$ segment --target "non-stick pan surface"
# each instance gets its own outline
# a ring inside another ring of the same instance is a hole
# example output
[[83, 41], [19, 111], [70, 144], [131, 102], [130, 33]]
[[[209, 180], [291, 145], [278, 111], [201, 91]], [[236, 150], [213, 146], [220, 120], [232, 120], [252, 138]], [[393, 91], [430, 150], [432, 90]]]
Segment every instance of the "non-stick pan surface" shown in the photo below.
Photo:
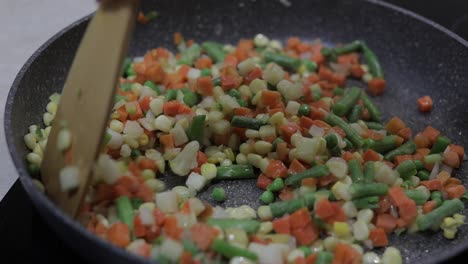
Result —
[[[311, 40], [319, 38], [328, 43], [344, 43], [357, 39], [365, 40], [378, 55], [384, 68], [388, 86], [386, 94], [374, 99], [383, 112], [385, 120], [394, 115], [402, 117], [415, 132], [430, 124], [439, 129], [447, 136], [459, 144], [468, 146], [468, 111], [465, 106], [465, 100], [468, 96], [468, 43], [439, 26], [412, 13], [378, 1], [318, 0], [291, 1], [290, 6], [275, 0], [253, 0], [231, 1], [199, 0], [188, 1], [182, 0], [143, 0], [143, 10], [157, 10], [160, 15], [153, 23], [137, 26], [129, 52], [130, 56], [141, 56], [148, 50], [157, 46], [172, 47], [173, 32], [180, 31], [187, 38], [192, 38], [198, 41], [211, 40], [235, 43], [240, 38], [251, 38], [257, 33], [263, 33], [271, 38], [284, 40], [288, 37], [295, 36]], [[50, 94], [61, 90], [66, 74], [89, 18], [85, 17], [60, 32], [41, 47], [28, 61], [18, 75], [11, 89], [6, 105], [5, 122], [6, 135], [10, 152], [19, 173], [22, 184], [40, 213], [66, 242], [84, 256], [91, 260], [109, 263], [126, 263], [142, 260], [111, 246], [89, 233], [77, 223], [67, 217], [36, 189], [27, 173], [24, 158], [27, 153], [22, 137], [28, 130], [29, 124], [39, 124]], [[441, 234], [417, 234], [391, 238], [391, 244], [399, 247], [407, 263], [436, 263], [444, 261], [468, 248], [468, 226], [462, 226], [456, 241], [445, 240]], [[252, 181], [234, 181], [214, 184], [226, 187], [230, 198], [224, 206], [247, 204], [257, 206], [260, 193]], [[416, 99], [424, 95], [432, 95], [435, 107], [429, 115], [417, 112]], [[468, 183], [466, 164], [455, 175]], [[208, 194], [213, 186], [200, 195], [205, 201], [211, 201]]]

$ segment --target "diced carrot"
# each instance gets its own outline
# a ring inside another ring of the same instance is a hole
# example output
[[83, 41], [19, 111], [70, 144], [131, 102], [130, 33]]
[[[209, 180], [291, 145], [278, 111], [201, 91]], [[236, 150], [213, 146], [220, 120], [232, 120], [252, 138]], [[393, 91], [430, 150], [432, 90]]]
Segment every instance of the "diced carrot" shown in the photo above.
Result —
[[140, 238], [145, 236], [146, 234], [146, 228], [143, 224], [141, 220], [141, 217], [139, 215], [135, 216], [133, 224], [133, 232], [135, 236], [135, 237]]
[[183, 104], [180, 104], [178, 110], [178, 114], [190, 114], [192, 113], [192, 109], [187, 105]]
[[379, 208], [376, 209], [376, 212], [380, 214], [388, 212], [392, 204], [391, 203], [387, 197], [381, 197], [378, 202]]
[[369, 92], [373, 95], [375, 96], [383, 94], [385, 90], [386, 85], [386, 81], [384, 79], [380, 78], [374, 78], [370, 80], [368, 84]]
[[318, 186], [321, 187], [327, 186], [337, 181], [337, 180], [336, 176], [331, 173], [329, 175], [318, 178]]
[[397, 133], [397, 135], [403, 138], [403, 139], [408, 140], [411, 138], [412, 132], [410, 128], [408, 127], [407, 127], [400, 129]]
[[182, 42], [183, 41], [183, 37], [181, 33], [179, 32], [175, 32], [173, 36], [173, 40], [175, 45], [180, 45]]
[[331, 82], [339, 86], [344, 86], [345, 84], [346, 78], [347, 77], [343, 74], [334, 73], [332, 76]]
[[312, 120], [312, 119], [305, 116], [301, 116], [300, 121], [300, 126], [305, 129], [309, 129], [313, 124], [314, 126], [314, 120]]
[[447, 179], [445, 183], [443, 183], [441, 184], [445, 187], [443, 188], [449, 188], [450, 186], [454, 186], [462, 184], [461, 180], [453, 177], [451, 177]]
[[257, 188], [258, 186], [261, 190], [262, 189], [266, 190], [267, 186], [273, 182], [273, 179], [266, 176], [262, 173], [262, 175], [261, 173], [257, 179]]
[[396, 146], [400, 146], [404, 141], [404, 139], [402, 137], [398, 136], [396, 136], [395, 142]]
[[184, 251], [181, 256], [179, 260], [179, 264], [194, 264], [194, 263], [191, 253], [187, 251]]
[[429, 112], [432, 110], [433, 102], [431, 97], [429, 96], [423, 96], [417, 100], [418, 106], [419, 111], [422, 112]]
[[218, 230], [215, 229], [203, 223], [195, 223], [190, 229], [191, 237], [192, 239], [198, 247], [203, 250], [207, 250], [211, 245], [214, 240], [218, 234]]
[[117, 109], [116, 110], [117, 114], [118, 112], [118, 117], [117, 119], [122, 122], [125, 122], [127, 120], [128, 114], [126, 111], [124, 106], [121, 107]]
[[388, 121], [385, 127], [388, 132], [392, 134], [396, 134], [402, 129], [406, 127], [405, 123], [399, 118], [399, 117], [395, 116]]
[[236, 57], [232, 55], [227, 55], [226, 57], [225, 55], [224, 66], [229, 66], [236, 67], [238, 63], [238, 61]]
[[377, 215], [376, 224], [376, 226], [383, 229], [387, 233], [392, 233], [396, 226], [396, 220], [392, 215], [384, 213], [385, 214], [381, 214]]
[[293, 229], [303, 228], [308, 225], [312, 221], [311, 217], [307, 208], [301, 208], [290, 215], [289, 218], [290, 224], [290, 228]]
[[183, 228], [179, 227], [177, 222], [178, 222], [175, 216], [168, 216], [170, 217], [166, 217], [163, 228], [165, 233], [170, 237], [173, 239], [179, 240], [184, 230]]
[[262, 68], [256, 67], [254, 69], [247, 73], [247, 74], [244, 79], [244, 83], [248, 85], [249, 84], [254, 80], [257, 79], [261, 79], [263, 73], [261, 69]]
[[324, 80], [331, 81], [333, 77], [333, 73], [328, 67], [320, 65], [318, 73], [321, 80]]
[[278, 196], [281, 199], [279, 200], [285, 201], [290, 200], [294, 198], [294, 193], [292, 188], [284, 187], [280, 192]]
[[348, 162], [349, 161], [353, 159], [354, 159], [354, 155], [351, 153], [353, 152], [345, 151], [342, 154], [342, 158], [346, 161]]
[[395, 187], [391, 187], [388, 192], [388, 195], [392, 204], [399, 206], [409, 199], [406, 195], [401, 187], [399, 187], [393, 186]]
[[287, 143], [285, 142], [281, 142], [277, 144], [276, 151], [278, 158], [278, 159], [286, 161], [288, 157], [289, 151], [289, 149], [287, 147]]
[[142, 118], [144, 116], [142, 110], [140, 106], [141, 105], [136, 102], [131, 102], [127, 104], [133, 104], [135, 108], [135, 112], [130, 114], [129, 112], [128, 118], [131, 120], [136, 120]]
[[94, 198], [96, 202], [109, 201], [114, 199], [115, 198], [115, 194], [113, 186], [108, 184], [98, 184], [95, 188], [95, 198]]
[[315, 264], [316, 262], [317, 257], [317, 253], [314, 253], [310, 255], [306, 258], [306, 264]]
[[108, 238], [109, 242], [119, 247], [125, 248], [130, 242], [130, 229], [126, 224], [119, 222], [117, 222], [112, 225], [109, 230], [107, 236], [107, 240]]
[[449, 147], [450, 151], [452, 151], [458, 154], [460, 162], [463, 160], [464, 156], [464, 147], [459, 145], [450, 144]]
[[406, 222], [411, 224], [416, 218], [418, 213], [417, 214], [417, 209], [415, 201], [411, 199], [407, 199], [407, 200], [398, 206], [400, 217]]
[[397, 166], [398, 165], [404, 161], [409, 160], [413, 160], [413, 155], [399, 155], [394, 158], [394, 162]]
[[296, 174], [305, 170], [307, 170], [306, 169], [302, 163], [296, 159], [294, 159], [290, 164], [288, 171], [289, 174]]
[[426, 148], [431, 146], [431, 142], [424, 134], [420, 133], [419, 133], [414, 137], [414, 141], [418, 148]]
[[198, 151], [197, 156], [197, 164], [200, 166], [208, 161], [208, 159], [205, 153], [201, 151]]
[[301, 184], [301, 186], [313, 187], [317, 185], [318, 180], [315, 178], [304, 178], [306, 179], [302, 179]]
[[430, 212], [437, 207], [437, 203], [433, 200], [429, 200], [431, 201], [428, 201], [423, 205], [422, 210], [423, 208], [423, 213], [426, 214]]
[[418, 148], [416, 151], [417, 154], [419, 154], [424, 157], [425, 156], [426, 156], [430, 153], [430, 149], [428, 148]]
[[330, 217], [333, 216], [334, 211], [333, 208], [332, 203], [327, 199], [323, 199], [316, 203], [315, 210], [315, 215], [322, 220]]
[[164, 149], [171, 149], [175, 147], [172, 135], [171, 134], [167, 134], [159, 137], [160, 142], [164, 147]]
[[[313, 120], [313, 125], [315, 125], [326, 130], [331, 128], [332, 127], [325, 122], [321, 120]], [[342, 131], [335, 129], [337, 127], [333, 127], [335, 132], [339, 133], [341, 135], [344, 137], [345, 135], [346, 134], [342, 135], [342, 134], [345, 133], [341, 130]], [[342, 133], [340, 132], [343, 132], [344, 133]]]
[[352, 77], [357, 78], [361, 78], [364, 74], [365, 73], [364, 71], [359, 64], [353, 64], [355, 65], [351, 65], [350, 69], [350, 73]]
[[425, 186], [427, 188], [431, 191], [438, 190], [442, 190], [442, 184], [440, 180], [438, 179], [432, 179], [434, 180], [421, 181], [420, 184], [421, 185]]
[[292, 235], [296, 238], [298, 245], [309, 245], [313, 243], [319, 236], [319, 231], [317, 227], [311, 222], [309, 222], [305, 227], [293, 229], [292, 231]]
[[441, 171], [437, 176], [437, 180], [439, 180], [441, 182], [442, 186], [445, 186], [447, 182], [451, 177], [451, 175], [446, 171]]
[[212, 96], [213, 94], [213, 89], [214, 87], [212, 82], [212, 78], [209, 76], [202, 76], [198, 78], [197, 79], [195, 89], [197, 92], [203, 95], [208, 96]]
[[448, 151], [443, 154], [444, 159], [443, 162], [447, 165], [453, 168], [458, 168], [460, 165], [460, 161], [459, 157], [457, 153], [453, 151]]
[[271, 239], [266, 239], [260, 238], [260, 237], [256, 235], [252, 235], [250, 238], [250, 242], [253, 243], [257, 243], [265, 245], [268, 245], [270, 243]]
[[156, 83], [161, 83], [166, 78], [166, 74], [163, 69], [159, 63], [154, 63], [152, 66], [147, 68], [145, 72], [146, 77], [150, 80]]
[[375, 228], [370, 231], [369, 238], [372, 242], [372, 245], [375, 247], [384, 247], [388, 245], [388, 240], [387, 235], [384, 229], [382, 228]]
[[198, 69], [211, 68], [212, 64], [212, 61], [210, 57], [201, 57], [197, 59], [195, 63], [195, 67]]
[[279, 177], [283, 178], [287, 176], [287, 169], [283, 162], [282, 162], [279, 160], [270, 160], [269, 165], [268, 165], [266, 170], [265, 173], [266, 176], [272, 178], [279, 178]]
[[465, 191], [465, 187], [462, 185], [454, 185], [456, 186], [449, 187], [445, 189], [445, 190], [447, 194], [450, 199], [460, 198], [464, 195]]
[[287, 39], [287, 47], [293, 49], [298, 46], [301, 42], [299, 38], [297, 37], [291, 37]]
[[272, 221], [274, 231], [279, 234], [290, 234], [291, 231], [289, 217], [287, 216], [283, 216], [283, 217], [276, 219]]
[[311, 56], [311, 60], [318, 64], [319, 65], [323, 64], [325, 61], [326, 60], [324, 55], [320, 53], [315, 53]]
[[150, 96], [146, 96], [142, 98], [139, 103], [140, 107], [143, 112], [147, 112], [150, 108], [150, 103], [152, 99]]
[[283, 139], [288, 142], [290, 142], [290, 140], [291, 136], [299, 130], [299, 126], [295, 123], [291, 123], [287, 124], [281, 125], [280, 129], [282, 133]]
[[365, 151], [362, 157], [365, 162], [370, 161], [377, 161], [381, 160], [381, 158], [379, 154], [375, 151], [371, 149], [369, 149]]
[[347, 64], [352, 66], [356, 66], [355, 65], [359, 66], [359, 68], [361, 68], [360, 65], [357, 65], [359, 62], [359, 54], [357, 53], [351, 53], [347, 54], [341, 55], [337, 57], [337, 63], [340, 64]]
[[429, 139], [431, 143], [434, 143], [437, 138], [440, 134], [440, 131], [431, 126], [427, 126], [422, 133], [423, 135]]
[[175, 116], [179, 113], [179, 108], [181, 103], [179, 101], [173, 100], [174, 101], [165, 102], [163, 105], [163, 109], [164, 115], [170, 116], [174, 117]]
[[349, 245], [342, 243], [338, 243], [335, 248], [333, 264], [360, 264], [362, 260], [362, 258], [361, 254]]
[[143, 170], [146, 169], [152, 170], [154, 171], [158, 169], [156, 162], [154, 160], [147, 158], [143, 158], [139, 160], [138, 164], [139, 168]]
[[281, 100], [281, 94], [278, 92], [276, 91], [264, 90], [261, 93], [261, 103], [266, 106], [273, 107], [277, 105]]
[[252, 110], [246, 107], [239, 107], [234, 109], [234, 114], [238, 116], [246, 116], [248, 117], [252, 115]]

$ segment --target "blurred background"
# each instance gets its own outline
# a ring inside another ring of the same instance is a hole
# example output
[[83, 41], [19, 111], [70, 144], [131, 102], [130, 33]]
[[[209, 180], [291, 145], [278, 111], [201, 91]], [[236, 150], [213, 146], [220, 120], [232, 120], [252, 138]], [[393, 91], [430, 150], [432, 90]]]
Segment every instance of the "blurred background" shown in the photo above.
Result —
[[[65, 260], [69, 263], [82, 263], [79, 257], [75, 256], [70, 250], [64, 247], [54, 235], [39, 218], [26, 197], [19, 182], [15, 183], [17, 176], [9, 156], [5, 141], [3, 127], [3, 114], [5, 101], [12, 82], [22, 66], [31, 55], [38, 48], [48, 39], [64, 27], [76, 20], [92, 12], [96, 7], [96, 0], [0, 0], [0, 59], [0, 185], [0, 244], [1, 252], [14, 257], [16, 263], [30, 263], [44, 257], [50, 262], [61, 261]], [[468, 0], [447, 0], [443, 1], [433, 0], [386, 0], [386, 2], [405, 8], [434, 21], [468, 40]], [[294, 4], [295, 0], [288, 0]]]

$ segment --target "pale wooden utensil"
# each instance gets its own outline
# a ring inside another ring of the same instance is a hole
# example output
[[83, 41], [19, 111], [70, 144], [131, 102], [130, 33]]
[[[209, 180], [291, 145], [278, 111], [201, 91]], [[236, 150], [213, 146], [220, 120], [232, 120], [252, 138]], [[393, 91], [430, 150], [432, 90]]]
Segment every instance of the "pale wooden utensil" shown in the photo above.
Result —
[[[128, 47], [130, 36], [134, 26], [136, 17], [136, 1], [109, 1], [98, 9], [89, 24], [77, 52], [65, 83], [59, 105], [48, 140], [41, 168], [41, 174], [48, 195], [59, 207], [72, 217], [76, 217], [81, 203], [88, 189], [93, 167], [103, 143], [103, 136], [114, 98], [115, 90], [121, 71], [121, 66]], [[60, 187], [59, 176], [60, 170], [67, 165], [72, 165], [79, 168], [79, 186], [73, 192], [63, 192]], [[71, 162], [66, 163], [65, 153], [59, 150], [57, 136], [64, 126], [71, 134]]]

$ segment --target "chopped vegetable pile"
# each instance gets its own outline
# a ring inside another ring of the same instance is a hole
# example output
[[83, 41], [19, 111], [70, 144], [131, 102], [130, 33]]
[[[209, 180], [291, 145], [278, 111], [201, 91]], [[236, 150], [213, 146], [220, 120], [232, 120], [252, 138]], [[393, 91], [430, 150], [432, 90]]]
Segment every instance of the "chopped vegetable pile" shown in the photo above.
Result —
[[[380, 110], [362, 88], [345, 86], [347, 78], [361, 80], [366, 83], [371, 96], [384, 93], [386, 83], [382, 69], [375, 53], [362, 41], [326, 48], [320, 42], [306, 43], [297, 38], [289, 38], [285, 46], [260, 34], [253, 39], [243, 39], [235, 46], [209, 41], [199, 44], [191, 40], [185, 41], [179, 32], [173, 37], [178, 50], [175, 54], [161, 47], [149, 51], [144, 57], [126, 60], [105, 138], [105, 149], [97, 161], [92, 186], [81, 209], [79, 218], [89, 231], [117, 246], [132, 252], [161, 262], [198, 263], [220, 262], [241, 263], [335, 263], [402, 263], [400, 252], [389, 244], [389, 235], [442, 229], [446, 239], [453, 239], [466, 217], [460, 214], [464, 206], [465, 188], [459, 179], [451, 176], [453, 169], [459, 167], [465, 156], [463, 147], [455, 144], [434, 127], [429, 126], [413, 137], [411, 129], [398, 117], [383, 121]], [[255, 209], [246, 205], [230, 208], [222, 208], [223, 200], [237, 199], [221, 188], [213, 188], [211, 195], [213, 201], [211, 205], [196, 198], [197, 193], [205, 190], [211, 181], [257, 178], [257, 187], [265, 191], [258, 199], [263, 205]], [[43, 117], [45, 130], [33, 125], [24, 140], [31, 152], [27, 156], [31, 175], [38, 173], [47, 139], [60, 97], [54, 93]], [[77, 168], [71, 165], [61, 172], [63, 191], [70, 191], [77, 186]], [[165, 183], [157, 177], [170, 170], [173, 177], [185, 177], [185, 185], [167, 189]], [[72, 136], [63, 129], [59, 146], [66, 156], [71, 146]], [[423, 112], [431, 109], [424, 98], [419, 104]], [[381, 256], [371, 250], [386, 247]]]

